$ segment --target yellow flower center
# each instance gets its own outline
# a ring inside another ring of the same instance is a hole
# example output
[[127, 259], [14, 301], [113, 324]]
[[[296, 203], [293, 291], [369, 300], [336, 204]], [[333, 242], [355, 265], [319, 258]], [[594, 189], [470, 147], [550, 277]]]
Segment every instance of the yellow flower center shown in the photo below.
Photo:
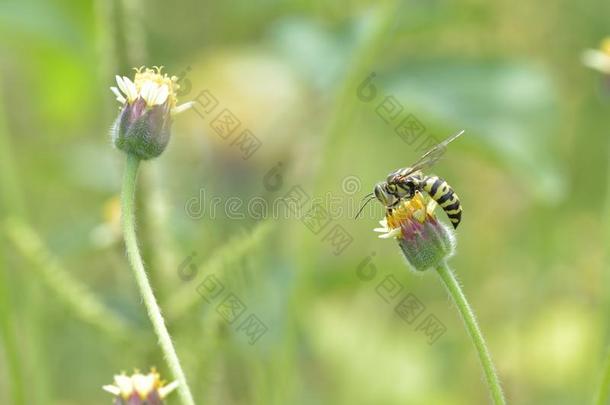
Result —
[[138, 92], [140, 94], [145, 84], [149, 83], [153, 83], [156, 87], [160, 88], [164, 85], [166, 85], [169, 91], [168, 100], [170, 108], [176, 107], [177, 99], [176, 92], [181, 87], [177, 83], [178, 78], [175, 76], [169, 76], [165, 73], [161, 73], [163, 67], [154, 66], [154, 69], [142, 67], [138, 68], [133, 68], [136, 72], [134, 79], [134, 83]]
[[416, 192], [413, 198], [402, 201], [399, 205], [386, 215], [388, 227], [391, 229], [399, 228], [401, 224], [405, 221], [414, 219], [421, 223], [422, 223], [429, 218], [435, 218], [433, 213], [435, 205], [434, 203], [428, 203], [425, 198], [420, 192]]

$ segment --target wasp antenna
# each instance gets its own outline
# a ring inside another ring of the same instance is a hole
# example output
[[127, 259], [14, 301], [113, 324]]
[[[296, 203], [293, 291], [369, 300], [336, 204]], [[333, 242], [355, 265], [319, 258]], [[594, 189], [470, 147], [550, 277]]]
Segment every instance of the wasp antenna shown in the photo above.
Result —
[[361, 201], [365, 200], [365, 199], [374, 195], [374, 193], [372, 192], [368, 194], [366, 194], [366, 195], [362, 197]]
[[451, 142], [466, 132], [463, 129], [461, 130], [450, 137], [447, 141], [447, 143]]
[[[357, 219], [361, 213], [368, 203], [374, 199], [375, 199], [375, 197], [373, 193], [366, 195], [369, 196], [369, 197], [362, 205], [358, 211], [354, 219]], [[365, 195], [365, 199], [366, 197]]]

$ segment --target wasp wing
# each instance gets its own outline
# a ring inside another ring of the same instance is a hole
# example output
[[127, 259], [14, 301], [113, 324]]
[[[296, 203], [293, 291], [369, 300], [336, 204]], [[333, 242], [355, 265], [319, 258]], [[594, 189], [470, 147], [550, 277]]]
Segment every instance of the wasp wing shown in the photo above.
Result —
[[429, 150], [423, 155], [411, 166], [409, 171], [400, 177], [406, 177], [420, 170], [433, 166], [444, 154], [447, 148], [447, 145], [464, 133], [464, 130], [462, 130], [452, 135], [436, 145]]

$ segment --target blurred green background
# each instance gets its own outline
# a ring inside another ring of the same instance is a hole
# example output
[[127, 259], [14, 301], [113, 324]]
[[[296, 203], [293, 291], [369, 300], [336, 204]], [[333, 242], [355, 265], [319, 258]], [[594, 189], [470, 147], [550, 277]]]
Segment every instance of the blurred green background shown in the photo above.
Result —
[[[384, 213], [377, 201], [356, 221], [352, 207], [393, 169], [411, 164], [421, 153], [416, 144], [405, 143], [393, 130], [401, 119], [411, 113], [426, 127], [421, 138], [442, 138], [462, 128], [467, 130], [433, 172], [445, 178], [460, 195], [464, 209], [454, 266], [486, 336], [510, 404], [578, 404], [591, 402], [601, 375], [609, 337], [608, 219], [608, 125], [610, 93], [601, 76], [580, 64], [582, 50], [596, 47], [609, 30], [610, 3], [601, 0], [542, 2], [497, 0], [379, 2], [271, 1], [260, 2], [0, 0], [0, 193], [2, 204], [0, 394], [1, 404], [109, 404], [113, 399], [101, 389], [116, 373], [155, 366], [170, 379], [129, 269], [119, 231], [117, 201], [125, 155], [112, 148], [108, 131], [119, 108], [110, 90], [116, 74], [132, 76], [132, 66], [159, 65], [181, 78], [181, 102], [193, 99], [206, 89], [261, 141], [261, 147], [247, 160], [232, 139], [224, 140], [210, 126], [214, 114], [202, 118], [192, 109], [175, 119], [170, 147], [161, 157], [143, 165], [140, 177], [138, 233], [151, 277], [198, 404], [487, 404], [488, 395], [476, 354], [455, 309], [435, 274], [409, 272], [394, 242], [378, 239], [372, 230]], [[256, 197], [272, 206], [295, 185], [312, 197], [334, 196], [342, 210], [323, 231], [315, 235], [295, 216], [249, 215], [246, 203]], [[229, 323], [197, 293], [197, 285], [212, 273], [245, 305], [268, 329], [253, 345], [237, 322]], [[425, 304], [425, 312], [410, 325], [394, 312], [395, 304], [409, 292]], [[432, 313], [447, 329], [432, 345], [417, 324]], [[337, 224], [351, 236], [352, 243], [338, 255], [324, 235]], [[390, 274], [405, 288], [390, 304], [379, 295], [377, 286]], [[376, 109], [390, 95], [404, 107], [399, 118], [386, 124]], [[207, 208], [213, 197], [246, 201], [233, 216], [221, 207], [212, 216]], [[357, 87], [373, 72], [377, 93], [373, 101], [362, 100]], [[357, 267], [370, 257], [378, 273], [370, 282], [357, 277]], [[192, 253], [197, 271], [192, 281], [178, 275]], [[269, 172], [280, 162], [280, 183], [269, 184]], [[205, 193], [200, 213], [187, 209]]]

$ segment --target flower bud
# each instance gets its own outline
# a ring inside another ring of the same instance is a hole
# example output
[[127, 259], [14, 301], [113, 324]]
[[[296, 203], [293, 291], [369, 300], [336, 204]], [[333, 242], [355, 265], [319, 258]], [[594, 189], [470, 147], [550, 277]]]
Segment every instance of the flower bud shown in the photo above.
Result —
[[382, 228], [376, 228], [375, 232], [381, 232], [380, 238], [395, 238], [399, 245], [409, 265], [417, 271], [423, 271], [436, 266], [453, 255], [455, 248], [455, 237], [452, 229], [437, 220], [434, 212], [437, 202], [417, 192], [413, 198], [401, 201], [397, 207], [388, 212], [385, 219], [380, 222]]
[[142, 68], [137, 69], [133, 82], [127, 77], [116, 76], [118, 87], [110, 87], [117, 99], [122, 105], [121, 110], [112, 128], [111, 132], [113, 143], [117, 148], [134, 155], [141, 159], [148, 159], [159, 156], [165, 149], [170, 139], [172, 115], [185, 110], [191, 106], [190, 102], [176, 107], [177, 99], [176, 92], [179, 88], [176, 76], [170, 77], [166, 74], [161, 74], [161, 68], [154, 69]]
[[166, 385], [161, 381], [158, 373], [154, 369], [148, 374], [144, 375], [137, 372], [131, 376], [123, 374], [114, 376], [114, 385], [107, 385], [103, 387], [104, 390], [114, 395], [115, 397], [114, 405], [163, 405], [165, 397], [175, 389], [177, 388], [178, 383], [176, 382]]

